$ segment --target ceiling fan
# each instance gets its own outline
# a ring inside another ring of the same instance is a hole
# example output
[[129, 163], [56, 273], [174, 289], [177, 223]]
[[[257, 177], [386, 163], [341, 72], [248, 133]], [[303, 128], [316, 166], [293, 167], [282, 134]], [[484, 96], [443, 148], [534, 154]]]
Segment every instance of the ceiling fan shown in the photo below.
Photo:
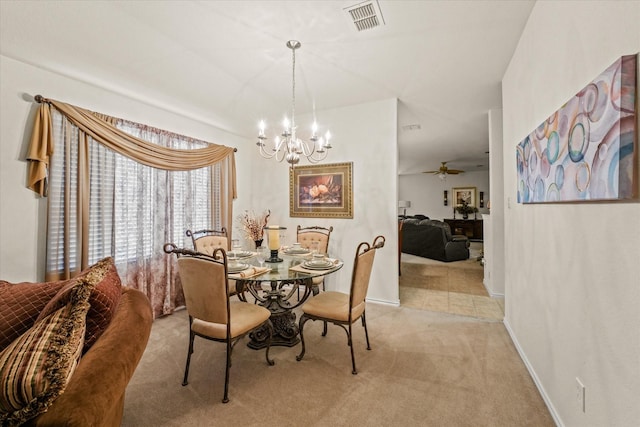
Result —
[[422, 173], [431, 173], [438, 176], [441, 179], [446, 179], [446, 175], [453, 175], [463, 173], [466, 171], [454, 169], [449, 169], [446, 165], [447, 162], [441, 162], [441, 165], [439, 169], [434, 171], [426, 171]]

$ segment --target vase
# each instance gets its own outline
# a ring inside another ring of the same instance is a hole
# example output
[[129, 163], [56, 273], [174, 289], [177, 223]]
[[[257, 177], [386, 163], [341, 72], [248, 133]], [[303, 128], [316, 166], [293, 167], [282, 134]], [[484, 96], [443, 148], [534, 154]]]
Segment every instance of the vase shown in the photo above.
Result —
[[468, 213], [463, 213], [463, 219], [466, 220], [468, 219]]
[[261, 246], [262, 246], [263, 240], [264, 239], [259, 239], [254, 241], [256, 249]]

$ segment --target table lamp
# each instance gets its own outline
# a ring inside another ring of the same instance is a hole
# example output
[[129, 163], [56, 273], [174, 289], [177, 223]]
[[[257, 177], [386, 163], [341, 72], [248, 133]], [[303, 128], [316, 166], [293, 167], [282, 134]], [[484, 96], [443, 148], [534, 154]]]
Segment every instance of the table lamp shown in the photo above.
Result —
[[406, 216], [406, 210], [411, 207], [411, 201], [399, 201], [398, 203], [398, 207], [404, 209], [403, 214], [403, 216]]

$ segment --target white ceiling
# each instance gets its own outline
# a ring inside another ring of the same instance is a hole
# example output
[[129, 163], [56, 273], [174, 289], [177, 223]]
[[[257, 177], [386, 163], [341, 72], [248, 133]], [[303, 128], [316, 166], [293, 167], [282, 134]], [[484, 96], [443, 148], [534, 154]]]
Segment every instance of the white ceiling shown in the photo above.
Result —
[[[255, 135], [260, 118], [276, 125], [291, 108], [291, 52], [284, 44], [294, 38], [303, 44], [296, 54], [297, 113], [311, 112], [315, 103], [319, 124], [331, 126], [322, 122], [322, 110], [384, 99], [399, 98], [399, 173], [405, 174], [437, 169], [444, 160], [451, 169], [480, 170], [488, 168], [488, 110], [501, 107], [501, 80], [535, 1], [444, 1], [379, 1], [385, 25], [358, 33], [344, 10], [360, 1], [1, 1], [0, 5], [0, 54], [149, 102], [250, 138]], [[350, 143], [334, 134], [333, 146]], [[402, 126], [418, 124], [421, 130], [405, 131]]]

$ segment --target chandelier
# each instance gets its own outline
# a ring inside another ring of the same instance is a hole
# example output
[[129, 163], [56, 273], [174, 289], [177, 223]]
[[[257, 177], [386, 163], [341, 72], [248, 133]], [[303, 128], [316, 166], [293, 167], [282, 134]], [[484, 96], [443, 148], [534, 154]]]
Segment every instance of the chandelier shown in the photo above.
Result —
[[328, 130], [323, 137], [318, 137], [318, 127], [314, 116], [314, 121], [311, 127], [311, 134], [306, 142], [298, 138], [295, 117], [295, 94], [296, 90], [295, 71], [295, 50], [301, 47], [301, 42], [294, 40], [290, 40], [285, 45], [292, 50], [292, 77], [292, 100], [291, 121], [285, 116], [282, 124], [284, 129], [281, 134], [275, 137], [273, 146], [268, 148], [265, 142], [267, 139], [265, 132], [266, 126], [263, 119], [259, 124], [258, 140], [256, 144], [262, 157], [269, 159], [275, 157], [278, 162], [285, 160], [293, 166], [299, 162], [302, 155], [311, 163], [316, 163], [323, 160], [327, 157], [328, 150], [332, 148], [330, 141], [332, 135]]

